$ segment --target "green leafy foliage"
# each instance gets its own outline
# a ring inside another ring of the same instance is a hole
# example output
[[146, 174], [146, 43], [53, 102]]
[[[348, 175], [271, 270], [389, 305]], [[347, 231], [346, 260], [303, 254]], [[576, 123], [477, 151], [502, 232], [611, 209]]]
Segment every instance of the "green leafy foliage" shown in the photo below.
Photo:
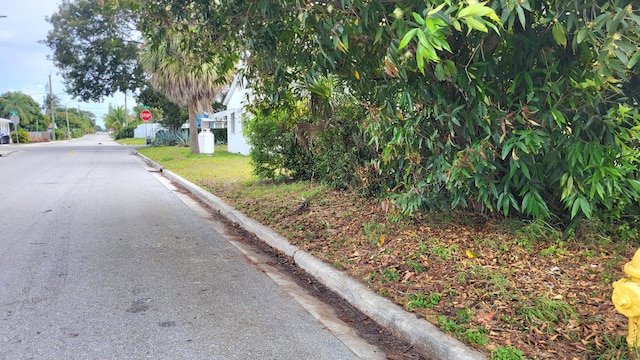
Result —
[[133, 138], [134, 136], [134, 131], [138, 124], [136, 123], [132, 123], [122, 128], [116, 133], [115, 138], [116, 139], [120, 139]]
[[[390, 199], [405, 216], [428, 209], [462, 208], [507, 216], [516, 212], [528, 217], [557, 219], [565, 225], [581, 217], [592, 217], [603, 212], [620, 215], [629, 212], [640, 197], [640, 181], [638, 172], [640, 117], [636, 103], [640, 53], [640, 15], [630, 2], [592, 0], [459, 2], [432, 0], [415, 2], [350, 0], [325, 4], [282, 0], [266, 2], [238, 1], [159, 1], [152, 3], [130, 0], [120, 2], [141, 13], [140, 28], [152, 44], [160, 44], [165, 35], [177, 30], [183, 37], [180, 45], [203, 57], [223, 56], [220, 67], [232, 68], [232, 55], [247, 54], [245, 76], [262, 108], [278, 113], [274, 116], [257, 113], [257, 119], [267, 119], [264, 130], [279, 137], [261, 153], [256, 164], [272, 162], [256, 171], [270, 177], [278, 173], [305, 179], [325, 173], [345, 185], [354, 182], [369, 191], [361, 191]], [[329, 129], [331, 125], [344, 129], [325, 135], [328, 143], [354, 135], [368, 144], [331, 165], [319, 154], [336, 154], [340, 148], [296, 146], [294, 125], [302, 121]], [[335, 122], [336, 106], [331, 104], [322, 84], [308, 81], [318, 75], [338, 78], [351, 97], [333, 98], [360, 108], [349, 122]], [[272, 120], [284, 116], [297, 119], [284, 128]], [[354, 178], [336, 176], [347, 172], [335, 169], [356, 169]], [[307, 114], [296, 113], [298, 105], [307, 102]], [[254, 130], [255, 144], [268, 139]], [[316, 112], [318, 103], [324, 107], [324, 112]]]
[[520, 350], [512, 346], [503, 347], [505, 346], [499, 346], [498, 348], [492, 351], [491, 356], [491, 360], [524, 360], [525, 358], [524, 353]]
[[[246, 122], [245, 131], [248, 136], [252, 149], [250, 154], [256, 175], [270, 179], [279, 179], [293, 177], [301, 178], [308, 172], [304, 169], [308, 166], [307, 156], [300, 148], [295, 145], [295, 137], [293, 129], [296, 119], [291, 116], [289, 111], [282, 109], [269, 110], [256, 108], [253, 116]], [[295, 160], [303, 160], [298, 162]]]
[[[104, 118], [105, 126], [109, 129], [111, 129], [119, 133], [120, 130], [127, 126], [129, 122], [128, 115], [124, 108], [120, 106], [116, 107], [109, 106], [108, 112]], [[125, 138], [130, 136], [122, 136]]]
[[572, 319], [576, 321], [580, 319], [574, 309], [567, 303], [561, 300], [552, 300], [541, 298], [536, 298], [530, 306], [522, 307], [519, 311], [524, 318], [526, 324], [530, 327], [539, 327], [546, 328], [548, 333], [552, 334], [556, 332], [556, 326], [567, 322]]
[[93, 133], [95, 125], [95, 115], [90, 112], [84, 111], [74, 108], [70, 108], [62, 107], [55, 108], [55, 120], [57, 128], [63, 132], [62, 138], [56, 135], [56, 139], [63, 139], [67, 138], [67, 132], [68, 130], [71, 137], [80, 137], [86, 134]]
[[14, 112], [20, 119], [19, 126], [29, 129], [35, 129], [37, 122], [40, 125], [51, 124], [41, 113], [39, 104], [30, 96], [19, 92], [7, 92], [0, 95], [0, 117], [9, 118]]
[[157, 109], [161, 110], [162, 117], [154, 117], [154, 121], [160, 123], [171, 131], [177, 131], [188, 119], [188, 111], [185, 107], [181, 107], [173, 103], [162, 93], [154, 89], [150, 86], [144, 86], [140, 91], [137, 98], [138, 103]]
[[423, 308], [427, 308], [431, 309], [438, 305], [441, 299], [441, 295], [437, 293], [430, 293], [426, 299], [423, 293], [419, 293], [411, 296], [410, 295], [410, 299], [406, 306], [406, 310], [410, 310]]
[[226, 145], [228, 142], [228, 136], [227, 129], [225, 128], [221, 128], [217, 129], [211, 129], [212, 134], [213, 133], [216, 145]]
[[18, 131], [18, 135], [16, 138], [16, 131], [11, 131], [10, 135], [14, 142], [17, 140], [21, 144], [31, 143], [31, 139], [28, 132], [27, 131], [23, 129], [19, 129]]

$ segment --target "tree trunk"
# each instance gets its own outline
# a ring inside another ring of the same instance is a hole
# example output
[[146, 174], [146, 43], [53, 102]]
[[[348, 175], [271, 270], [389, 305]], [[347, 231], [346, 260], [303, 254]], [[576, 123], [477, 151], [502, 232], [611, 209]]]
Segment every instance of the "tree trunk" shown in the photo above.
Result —
[[192, 105], [190, 104], [188, 105], [189, 121], [189, 126], [190, 148], [192, 154], [198, 154], [200, 153], [199, 149], [198, 136], [197, 121], [195, 111]]

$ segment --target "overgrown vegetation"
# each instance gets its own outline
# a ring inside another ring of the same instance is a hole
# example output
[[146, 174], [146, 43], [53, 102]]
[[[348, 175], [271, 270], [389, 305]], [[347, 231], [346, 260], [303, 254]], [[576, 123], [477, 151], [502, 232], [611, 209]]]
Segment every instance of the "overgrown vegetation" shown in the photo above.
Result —
[[[164, 35], [180, 31], [185, 47], [215, 59], [226, 56], [217, 49], [236, 49], [230, 56], [249, 53], [244, 74], [255, 93], [254, 128], [278, 132], [279, 144], [254, 137], [254, 159], [260, 175], [273, 178], [320, 179], [337, 188], [351, 188], [389, 200], [388, 209], [406, 216], [433, 209], [464, 209], [485, 214], [545, 219], [566, 229], [565, 237], [573, 234], [580, 219], [605, 217], [617, 222], [627, 214], [637, 214], [640, 194], [638, 136], [640, 121], [635, 93], [639, 76], [640, 14], [629, 0], [596, 0], [457, 2], [434, 0], [418, 2], [349, 0], [336, 3], [297, 2], [284, 0], [255, 3], [248, 1], [220, 2], [194, 1], [186, 8], [178, 1], [161, 1], [159, 5], [130, 0], [121, 2], [144, 15], [138, 24], [151, 43], [161, 43]], [[194, 19], [193, 14], [201, 14], [198, 33], [190, 32]], [[216, 38], [215, 47], [207, 42]]]
[[27, 131], [23, 129], [19, 129], [18, 132], [18, 136], [16, 136], [16, 131], [11, 131], [10, 135], [14, 142], [17, 140], [19, 143], [23, 144], [30, 143], [31, 139], [28, 132]]
[[[7, 92], [0, 95], [0, 117], [9, 118], [15, 114], [19, 119], [19, 129], [20, 143], [26, 143], [30, 141], [29, 136], [22, 132], [46, 132], [51, 125], [51, 111], [53, 111], [57, 128], [55, 131], [55, 139], [66, 139], [68, 130], [71, 137], [80, 137], [95, 131], [95, 116], [93, 113], [73, 108], [69, 109], [60, 107], [61, 103], [55, 95], [47, 94], [45, 101], [45, 109], [48, 114], [43, 114], [39, 104], [30, 96], [19, 92]], [[15, 133], [13, 137], [15, 142]]]

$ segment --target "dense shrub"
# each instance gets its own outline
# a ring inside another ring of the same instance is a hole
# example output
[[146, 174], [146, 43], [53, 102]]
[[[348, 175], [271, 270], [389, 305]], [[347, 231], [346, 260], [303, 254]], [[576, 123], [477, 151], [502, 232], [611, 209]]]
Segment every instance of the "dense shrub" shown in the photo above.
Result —
[[55, 139], [57, 140], [61, 140], [65, 139], [66, 135], [64, 131], [59, 128], [56, 128], [55, 131]]
[[328, 127], [325, 131], [321, 132], [314, 150], [314, 166], [318, 179], [336, 189], [348, 189], [363, 195], [379, 195], [381, 190], [377, 175], [370, 172], [370, 161], [377, 156], [374, 148], [368, 144], [368, 139], [359, 125], [360, 121], [365, 117], [363, 108], [352, 104], [341, 104], [336, 110], [333, 126]]
[[116, 134], [115, 139], [119, 139], [132, 138], [134, 137], [134, 131], [138, 124], [137, 123], [133, 123], [119, 130]]
[[[31, 139], [28, 132], [27, 131], [23, 129], [19, 129], [18, 132], [18, 137], [19, 143], [23, 144], [24, 143], [30, 143]], [[10, 135], [12, 139], [15, 143], [16, 139], [16, 135], [15, 131], [12, 131]]]
[[[330, 144], [336, 163], [309, 169], [292, 141], [298, 135], [292, 126], [299, 121], [323, 126], [335, 124], [335, 97], [329, 96], [330, 82], [308, 80], [316, 76], [341, 79], [355, 103], [367, 109], [360, 125], [377, 152], [369, 166], [359, 167], [363, 179], [371, 179], [378, 192], [386, 192], [406, 216], [429, 208], [444, 209], [462, 208], [487, 214], [512, 215], [559, 220], [565, 224], [581, 217], [591, 218], [603, 212], [631, 214], [640, 199], [640, 170], [638, 91], [640, 71], [640, 21], [631, 1], [395, 1], [377, 0], [340, 2], [341, 6], [292, 5], [292, 1], [234, 1], [212, 6], [210, 1], [191, 0], [189, 11], [200, 14], [199, 32], [184, 32], [184, 47], [191, 50], [211, 49], [212, 55], [234, 59], [241, 50], [253, 55], [244, 75], [268, 116], [285, 108], [293, 121], [286, 128], [271, 119], [260, 125], [266, 114], [258, 114], [256, 126], [271, 126], [279, 138], [268, 138], [257, 132], [254, 160], [269, 177], [282, 172], [290, 175], [329, 174], [332, 181], [351, 181], [334, 175], [342, 159], [352, 155], [334, 156], [340, 151]], [[169, 30], [188, 27], [180, 15], [167, 20], [166, 11], [185, 14], [180, 3], [164, 7], [136, 5], [136, 11], [147, 14], [141, 24], [151, 43], [161, 43]], [[225, 34], [220, 43], [237, 47], [237, 51], [207, 46], [213, 35]], [[323, 150], [302, 145], [303, 154], [324, 154]], [[297, 101], [308, 106], [301, 116], [291, 104]], [[338, 133], [326, 134], [330, 142], [345, 138]], [[318, 165], [326, 161], [315, 159], [311, 163]], [[288, 165], [305, 171], [292, 171]]]
[[71, 135], [73, 138], [77, 138], [81, 137], [85, 135], [84, 131], [81, 129], [75, 128], [71, 130]]
[[225, 128], [222, 128], [218, 129], [211, 129], [211, 133], [212, 132], [214, 136], [215, 142], [218, 145], [224, 145], [228, 143], [227, 136], [227, 129]]
[[252, 149], [250, 153], [256, 175], [269, 179], [290, 178], [301, 179], [310, 178], [313, 171], [311, 164], [311, 155], [307, 154], [295, 143], [294, 125], [300, 118], [295, 111], [283, 109], [256, 109], [254, 116], [247, 121], [245, 131]]

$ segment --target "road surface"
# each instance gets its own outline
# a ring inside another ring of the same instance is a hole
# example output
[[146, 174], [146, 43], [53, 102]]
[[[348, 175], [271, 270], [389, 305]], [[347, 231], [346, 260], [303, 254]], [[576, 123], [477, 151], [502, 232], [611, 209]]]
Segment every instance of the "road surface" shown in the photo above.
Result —
[[80, 139], [61, 143], [0, 146], [0, 223], [0, 359], [352, 359], [381, 357], [379, 351], [357, 338], [326, 310], [284, 279], [259, 263], [259, 257], [248, 256], [225, 238], [219, 224], [207, 218], [206, 211], [191, 203], [158, 174], [152, 172], [126, 147], [115, 143], [107, 136], [92, 135]]

